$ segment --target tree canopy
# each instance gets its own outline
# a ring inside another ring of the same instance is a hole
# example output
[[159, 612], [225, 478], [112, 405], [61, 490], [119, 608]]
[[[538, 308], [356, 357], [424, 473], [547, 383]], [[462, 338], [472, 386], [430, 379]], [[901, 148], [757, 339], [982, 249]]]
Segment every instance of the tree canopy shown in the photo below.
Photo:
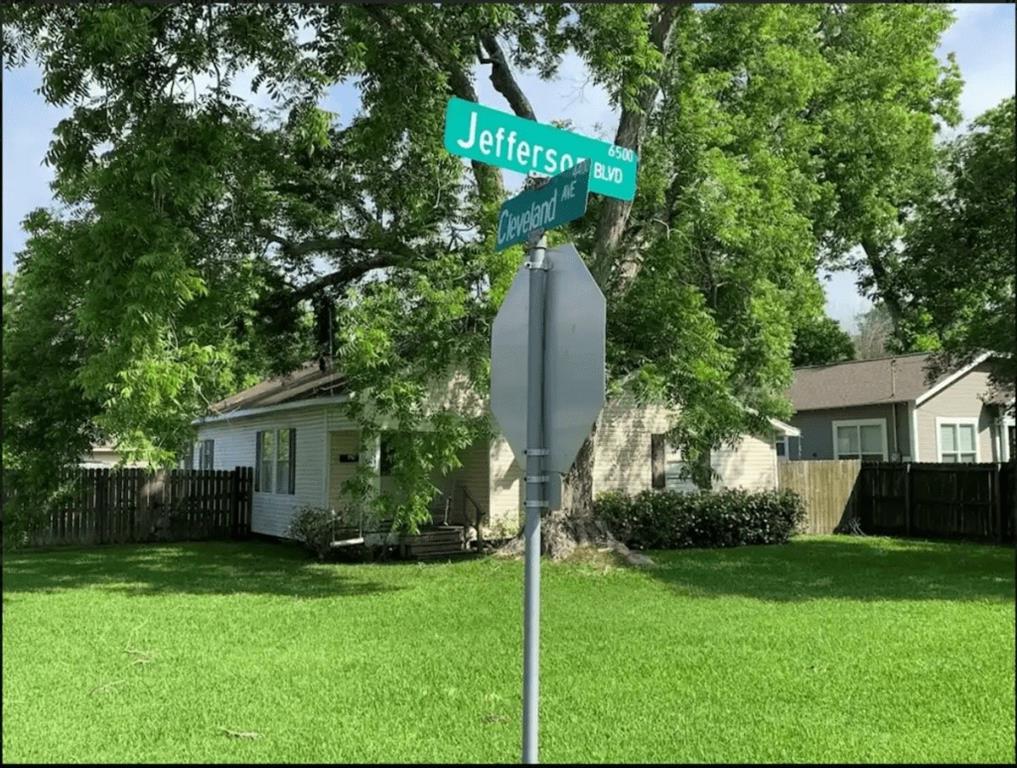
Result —
[[843, 330], [838, 322], [824, 315], [799, 326], [795, 331], [791, 354], [792, 366], [822, 365], [855, 359], [855, 348], [853, 338]]
[[[594, 197], [586, 216], [554, 236], [576, 242], [609, 300], [609, 378], [678, 408], [670, 438], [694, 465], [710, 447], [787, 413], [792, 342], [823, 315], [817, 266], [842, 266], [860, 244], [875, 280], [882, 275], [904, 211], [932, 172], [936, 126], [956, 123], [959, 76], [952, 62], [943, 67], [934, 54], [952, 13], [940, 5], [561, 5], [384, 6], [320, 5], [5, 6], [2, 51], [7, 67], [34, 57], [43, 69], [42, 96], [73, 111], [57, 127], [49, 153], [62, 214], [33, 213], [29, 241], [19, 260], [14, 318], [4, 337], [22, 352], [5, 356], [5, 422], [5, 453], [23, 466], [44, 467], [99, 430], [130, 456], [169, 462], [196, 414], [228, 391], [314, 355], [313, 307], [330, 307], [336, 324], [323, 337], [363, 407], [350, 408], [369, 436], [383, 418], [404, 434], [400, 512], [409, 523], [424, 517], [428, 470], [454, 465], [456, 451], [489, 429], [484, 419], [424, 411], [428, 381], [438, 372], [458, 367], [486, 392], [490, 323], [522, 254], [519, 248], [493, 252], [495, 212], [506, 193], [498, 170], [448, 156], [442, 145], [444, 106], [451, 95], [476, 101], [476, 78], [487, 77], [517, 115], [549, 122], [569, 115], [536, 114], [515, 73], [526, 68], [553, 79], [565, 55], [576, 55], [609, 94], [620, 119], [614, 141], [640, 153], [637, 196], [632, 203]], [[355, 88], [360, 104], [348, 115], [331, 114], [320, 107], [325, 92], [339, 82]], [[273, 107], [258, 111], [230, 89], [246, 70]], [[40, 380], [55, 387], [45, 399], [28, 391]], [[891, 302], [894, 286], [879, 283]]]
[[952, 364], [967, 360], [984, 351], [1008, 353], [995, 375], [997, 383], [1012, 391], [1017, 374], [1017, 317], [1015, 313], [1015, 267], [1017, 263], [1015, 205], [1015, 160], [1016, 156], [1014, 100], [1012, 96], [974, 120], [970, 131], [944, 146], [931, 193], [924, 197], [907, 223], [901, 257], [901, 282], [907, 286], [906, 311], [920, 320], [941, 343], [945, 360]]

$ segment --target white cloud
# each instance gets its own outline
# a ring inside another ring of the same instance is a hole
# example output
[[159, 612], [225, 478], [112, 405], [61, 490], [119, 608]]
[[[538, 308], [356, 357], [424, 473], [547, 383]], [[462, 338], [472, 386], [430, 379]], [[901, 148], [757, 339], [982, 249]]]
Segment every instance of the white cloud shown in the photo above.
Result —
[[1015, 88], [1015, 6], [1011, 4], [964, 4], [953, 5], [957, 19], [953, 26], [946, 32], [937, 53], [944, 62], [949, 51], [955, 54], [964, 82], [959, 104], [966, 123], [970, 121], [1008, 96], [1013, 96]]

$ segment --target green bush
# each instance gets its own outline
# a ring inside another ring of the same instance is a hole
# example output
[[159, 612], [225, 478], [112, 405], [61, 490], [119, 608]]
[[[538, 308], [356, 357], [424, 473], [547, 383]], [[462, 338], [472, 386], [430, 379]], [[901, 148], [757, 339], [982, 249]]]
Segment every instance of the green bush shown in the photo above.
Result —
[[288, 531], [290, 537], [300, 542], [317, 556], [319, 560], [323, 560], [331, 551], [331, 544], [334, 539], [334, 533], [339, 519], [336, 511], [308, 505], [299, 508], [292, 519]]
[[690, 493], [648, 490], [632, 496], [618, 492], [600, 494], [595, 501], [595, 514], [617, 538], [633, 549], [676, 549], [694, 547], [730, 547], [744, 545], [786, 543], [798, 530], [806, 518], [802, 501], [795, 492], [788, 490], [753, 492], [740, 490], [704, 491]]

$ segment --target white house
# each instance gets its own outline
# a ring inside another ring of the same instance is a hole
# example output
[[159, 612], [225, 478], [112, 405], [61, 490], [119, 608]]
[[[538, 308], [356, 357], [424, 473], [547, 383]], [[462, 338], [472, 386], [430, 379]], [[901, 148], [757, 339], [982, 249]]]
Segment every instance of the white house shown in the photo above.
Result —
[[[213, 405], [208, 414], [195, 420], [199, 436], [190, 459], [194, 468], [230, 469], [236, 466], [255, 466], [256, 482], [253, 503], [252, 531], [285, 538], [294, 510], [305, 504], [342, 510], [341, 486], [362, 462], [376, 468], [378, 487], [384, 489], [388, 481], [385, 436], [365, 445], [357, 426], [344, 416], [341, 404], [354, 395], [344, 388], [342, 373], [310, 364], [289, 375], [267, 380]], [[664, 446], [663, 433], [668, 425], [668, 412], [662, 407], [638, 405], [633, 398], [622, 398], [607, 404], [595, 439], [594, 494], [614, 488], [633, 493], [653, 487], [678, 487], [679, 457]], [[503, 435], [475, 444], [461, 452], [462, 467], [433, 481], [441, 491], [433, 506], [436, 516], [447, 514], [449, 523], [469, 524], [479, 512], [486, 540], [512, 537], [521, 529], [522, 474]], [[775, 435], [798, 435], [796, 428], [774, 420], [772, 435], [746, 435], [736, 444], [713, 452], [710, 462], [720, 478], [714, 487], [775, 488], [777, 484], [777, 459], [774, 447]], [[449, 385], [435, 390], [434, 403], [476, 413], [487, 404], [454, 376]]]

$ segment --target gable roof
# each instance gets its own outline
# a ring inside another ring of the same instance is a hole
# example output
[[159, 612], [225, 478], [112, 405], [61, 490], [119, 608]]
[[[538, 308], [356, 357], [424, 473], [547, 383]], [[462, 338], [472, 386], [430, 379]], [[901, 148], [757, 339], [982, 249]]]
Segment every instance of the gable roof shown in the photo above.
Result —
[[331, 368], [322, 371], [316, 360], [306, 363], [294, 372], [264, 380], [255, 385], [212, 404], [209, 408], [209, 415], [222, 415], [237, 411], [278, 405], [295, 401], [300, 401], [339, 394], [345, 392], [345, 381], [341, 373]]
[[821, 366], [812, 366], [795, 369], [793, 382], [787, 394], [796, 411], [848, 407], [862, 405], [914, 401], [934, 387], [948, 379], [954, 379], [971, 368], [975, 363], [954, 372], [947, 372], [930, 381], [926, 379], [926, 371], [932, 353], [914, 353], [888, 357], [845, 362]]

